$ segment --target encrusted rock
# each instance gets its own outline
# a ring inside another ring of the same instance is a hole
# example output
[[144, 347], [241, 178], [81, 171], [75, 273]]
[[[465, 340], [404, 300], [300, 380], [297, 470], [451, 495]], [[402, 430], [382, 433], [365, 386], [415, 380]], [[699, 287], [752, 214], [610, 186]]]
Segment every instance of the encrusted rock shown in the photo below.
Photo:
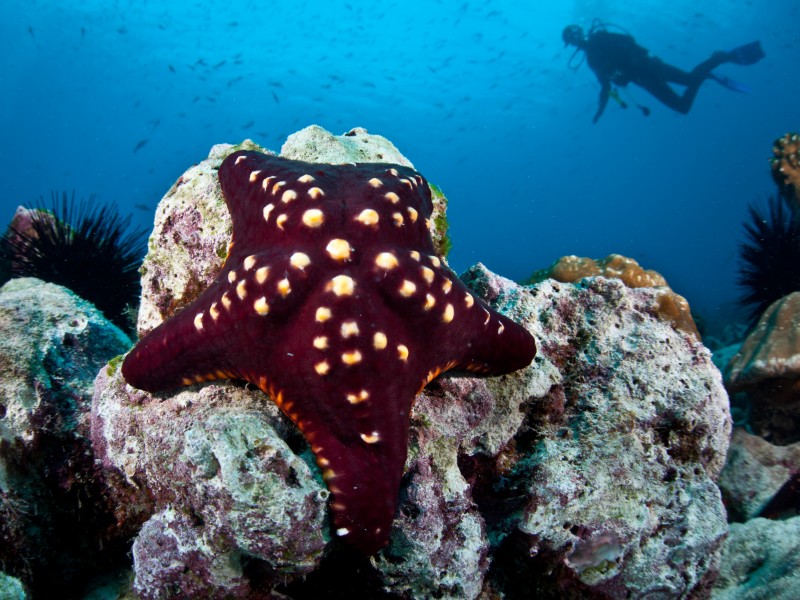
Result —
[[358, 127], [343, 135], [337, 136], [316, 125], [311, 125], [289, 136], [281, 149], [280, 155], [286, 158], [303, 161], [333, 164], [360, 163], [364, 162], [371, 163], [380, 162], [398, 164], [414, 168], [413, 164], [385, 137], [368, 133], [366, 129]]
[[748, 433], [743, 428], [735, 428], [725, 466], [720, 477], [719, 482], [731, 519], [745, 521], [760, 515], [772, 498], [794, 474], [800, 472], [800, 443], [783, 446], [776, 446], [759, 437]]
[[800, 292], [794, 292], [778, 300], [768, 307], [729, 364], [726, 373], [726, 384], [732, 393], [744, 392], [750, 400], [751, 409], [749, 423], [755, 433], [776, 444], [787, 444], [800, 441]]
[[[197, 593], [198, 578], [203, 581], [205, 593], [247, 599], [258, 586], [268, 585], [272, 579], [283, 582], [311, 570], [319, 561], [326, 542], [325, 507], [328, 494], [313, 468], [288, 446], [287, 441], [304, 451], [305, 446], [277, 409], [260, 391], [220, 385], [186, 388], [161, 400], [127, 386], [117, 369], [102, 370], [96, 382], [93, 412], [93, 433], [96, 451], [106, 470], [118, 473], [116, 499], [120, 506], [151, 506], [152, 513], [135, 545], [136, 589], [143, 597], [161, 598], [165, 589], [179, 589], [186, 598]], [[261, 575], [243, 576], [248, 569]]]
[[15, 578], [0, 572], [0, 599], [5, 600], [26, 600], [28, 596], [21, 581]]
[[254, 150], [271, 153], [248, 140], [239, 145], [220, 144], [212, 148], [207, 159], [188, 169], [173, 185], [158, 205], [155, 214], [154, 227], [148, 242], [148, 251], [142, 265], [142, 294], [137, 325], [140, 337], [153, 329], [178, 309], [193, 301], [211, 282], [227, 256], [232, 229], [230, 217], [221, 192], [216, 170], [227, 155], [241, 149]]
[[775, 521], [759, 518], [740, 524], [732, 523], [727, 540], [723, 543], [720, 571], [711, 596], [712, 600], [795, 600], [800, 597], [800, 516], [784, 521]]
[[[499, 564], [493, 577], [506, 583], [500, 589], [560, 589], [563, 597], [644, 597], [658, 592], [669, 598], [687, 595], [713, 577], [718, 548], [726, 532], [725, 512], [714, 482], [723, 465], [730, 429], [727, 397], [708, 350], [691, 337], [651, 317], [658, 302], [658, 290], [626, 288], [619, 279], [587, 278], [577, 285], [545, 280], [520, 297], [517, 310], [540, 344], [540, 360], [547, 359], [561, 371], [562, 380], [527, 408], [528, 419], [515, 438], [513, 455], [506, 458], [505, 476], [477, 494], [496, 511], [508, 514], [497, 525], [508, 537], [500, 555], [515, 562], [506, 573]], [[492, 289], [496, 276], [475, 267], [464, 277], [481, 293]], [[551, 573], [545, 584], [537, 573]]]
[[[93, 569], [115, 554], [111, 545], [116, 534], [106, 529], [115, 521], [103, 492], [101, 478], [96, 477], [88, 438], [92, 383], [98, 369], [111, 357], [127, 350], [131, 344], [126, 335], [104, 317], [96, 308], [63, 287], [31, 278], [9, 280], [0, 290], [0, 541], [0, 563], [7, 573], [16, 576], [41, 595], [57, 589], [66, 593]], [[105, 555], [99, 551], [103, 543], [107, 544]], [[58, 582], [52, 579], [53, 572], [59, 573]]]

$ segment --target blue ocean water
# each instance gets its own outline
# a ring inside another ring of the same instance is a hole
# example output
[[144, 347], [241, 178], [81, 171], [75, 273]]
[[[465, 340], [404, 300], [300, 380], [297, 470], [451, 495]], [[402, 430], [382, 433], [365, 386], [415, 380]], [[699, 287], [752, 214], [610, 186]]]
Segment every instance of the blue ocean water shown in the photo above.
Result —
[[[697, 310], [709, 312], [736, 299], [737, 248], [748, 204], [774, 194], [768, 163], [773, 139], [800, 127], [800, 39], [800, 4], [794, 0], [764, 2], [723, 0], [564, 0], [559, 2], [411, 0], [368, 3], [355, 0], [186, 2], [30, 0], [6, 5], [0, 25], [0, 125], [4, 176], [0, 182], [0, 223], [9, 222], [16, 207], [62, 189], [116, 203], [142, 227], [150, 228], [156, 203], [185, 169], [206, 157], [212, 144], [250, 139], [277, 152], [288, 134], [315, 123], [339, 135], [357, 126], [387, 137], [448, 197], [453, 248], [449, 261], [458, 272], [478, 261], [509, 278], [521, 279], [568, 253], [599, 258], [616, 251], [660, 272]], [[592, 124], [599, 86], [589, 68], [568, 69], [572, 49], [564, 49], [560, 31], [569, 22], [589, 27], [595, 17], [626, 28], [643, 45], [668, 62], [688, 70], [715, 51], [760, 39], [768, 57], [755, 66], [721, 66], [717, 72], [745, 82], [754, 92], [740, 95], [711, 82], [705, 83], [689, 116], [673, 113], [633, 85], [627, 111], [612, 102], [597, 125]], [[648, 118], [635, 108], [636, 102], [652, 109]]]

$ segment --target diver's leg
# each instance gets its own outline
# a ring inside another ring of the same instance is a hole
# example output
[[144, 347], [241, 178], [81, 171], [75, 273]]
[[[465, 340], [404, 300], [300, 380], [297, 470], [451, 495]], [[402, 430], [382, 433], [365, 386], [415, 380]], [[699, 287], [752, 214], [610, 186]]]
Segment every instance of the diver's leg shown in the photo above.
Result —
[[693, 88], [689, 85], [683, 95], [677, 94], [668, 84], [665, 79], [657, 78], [649, 78], [645, 80], [636, 81], [636, 83], [669, 108], [683, 114], [688, 113], [695, 96], [699, 87], [699, 83], [694, 89], [692, 93], [689, 93]]
[[[687, 72], [657, 59], [652, 63], [648, 78], [637, 83], [668, 107], [683, 114], [687, 114], [690, 110], [701, 85], [710, 75], [712, 70], [722, 64], [729, 61], [728, 53], [722, 52], [715, 52], [710, 58], [696, 66], [691, 72]], [[687, 86], [682, 95], [677, 94], [668, 84], [670, 82]]]
[[689, 85], [693, 83], [695, 79], [693, 73], [691, 73], [664, 62], [659, 59], [655, 59], [652, 66], [652, 72], [659, 78], [667, 82], [676, 83], [680, 85]]
[[709, 58], [696, 66], [691, 72], [691, 76], [694, 78], [708, 78], [712, 70], [721, 65], [730, 61], [730, 53], [721, 51], [716, 51]]
[[692, 86], [709, 77], [712, 70], [724, 63], [729, 62], [729, 53], [723, 52], [716, 52], [706, 60], [699, 64], [689, 72], [669, 64], [655, 57], [650, 66], [650, 72], [654, 75], [668, 82], [688, 86]]
[[681, 112], [688, 113], [692, 106], [700, 87], [705, 80], [709, 78], [713, 69], [729, 61], [729, 54], [725, 52], [714, 52], [710, 58], [696, 66], [689, 74], [690, 79], [684, 92], [680, 99]]

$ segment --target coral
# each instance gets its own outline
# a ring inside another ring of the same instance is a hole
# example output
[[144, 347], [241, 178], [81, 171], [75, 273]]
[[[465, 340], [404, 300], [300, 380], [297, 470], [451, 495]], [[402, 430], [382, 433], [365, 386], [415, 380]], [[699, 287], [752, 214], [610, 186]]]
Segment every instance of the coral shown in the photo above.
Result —
[[774, 156], [770, 160], [772, 176], [779, 188], [793, 194], [795, 203], [800, 203], [800, 136], [796, 133], [788, 133], [774, 142], [773, 151]]
[[656, 271], [643, 269], [636, 260], [617, 254], [611, 254], [605, 258], [598, 260], [571, 255], [562, 257], [548, 268], [534, 272], [525, 283], [537, 283], [549, 278], [566, 283], [576, 282], [584, 278], [600, 276], [620, 279], [628, 288], [642, 288], [647, 287], [656, 288], [659, 292], [659, 299], [656, 309], [656, 316], [672, 324], [677, 329], [700, 339], [700, 334], [692, 317], [689, 305], [686, 299], [672, 291], [663, 277]]
[[749, 308], [749, 319], [753, 325], [770, 304], [792, 292], [800, 290], [800, 271], [797, 267], [800, 262], [800, 220], [795, 210], [785, 196], [774, 196], [769, 199], [766, 213], [756, 205], [749, 205], [750, 222], [745, 224], [746, 237], [739, 249], [741, 264], [739, 271], [738, 283], [744, 293], [739, 303]]
[[800, 292], [793, 292], [770, 305], [746, 339], [738, 353], [731, 360], [726, 370], [726, 385], [732, 394], [741, 391], [748, 395], [752, 408], [750, 424], [754, 431], [774, 443], [785, 444], [800, 441], [800, 355]]
[[126, 314], [126, 307], [137, 303], [140, 289], [138, 271], [144, 252], [144, 230], [136, 230], [126, 234], [131, 217], [121, 218], [115, 206], [99, 204], [93, 195], [76, 203], [74, 191], [70, 197], [64, 191], [60, 198], [53, 192], [50, 210], [45, 209], [43, 200], [33, 209], [18, 209], [8, 231], [0, 241], [0, 263], [6, 264], [4, 269], [10, 277], [34, 277], [66, 287], [97, 306], [109, 319], [123, 329], [132, 329]]

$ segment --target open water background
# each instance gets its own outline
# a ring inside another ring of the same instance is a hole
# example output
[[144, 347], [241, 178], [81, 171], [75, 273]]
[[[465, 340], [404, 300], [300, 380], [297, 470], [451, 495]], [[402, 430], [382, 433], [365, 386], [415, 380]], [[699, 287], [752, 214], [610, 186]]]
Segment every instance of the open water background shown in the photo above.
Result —
[[[774, 192], [768, 163], [773, 139], [800, 128], [800, 1], [668, 0], [473, 1], [393, 0], [382, 2], [293, 0], [205, 2], [1, 0], [0, 51], [0, 224], [10, 221], [15, 208], [62, 189], [116, 203], [149, 231], [156, 203], [185, 169], [206, 157], [212, 144], [250, 139], [277, 152], [288, 134], [315, 123], [339, 135], [358, 125], [390, 139], [448, 198], [453, 250], [448, 260], [458, 272], [479, 261], [507, 277], [521, 279], [568, 253], [599, 258], [616, 251], [662, 273], [695, 310], [708, 313], [736, 299], [737, 250], [748, 203], [763, 201]], [[598, 125], [591, 124], [599, 88], [589, 68], [568, 69], [572, 49], [564, 49], [560, 30], [570, 22], [589, 27], [595, 17], [624, 27], [657, 56], [687, 70], [715, 51], [760, 39], [768, 57], [754, 67], [723, 66], [717, 71], [748, 84], [753, 94], [738, 94], [706, 82], [689, 116], [675, 114], [632, 86], [633, 100], [653, 110], [647, 119], [632, 104], [626, 111], [612, 102]]]

